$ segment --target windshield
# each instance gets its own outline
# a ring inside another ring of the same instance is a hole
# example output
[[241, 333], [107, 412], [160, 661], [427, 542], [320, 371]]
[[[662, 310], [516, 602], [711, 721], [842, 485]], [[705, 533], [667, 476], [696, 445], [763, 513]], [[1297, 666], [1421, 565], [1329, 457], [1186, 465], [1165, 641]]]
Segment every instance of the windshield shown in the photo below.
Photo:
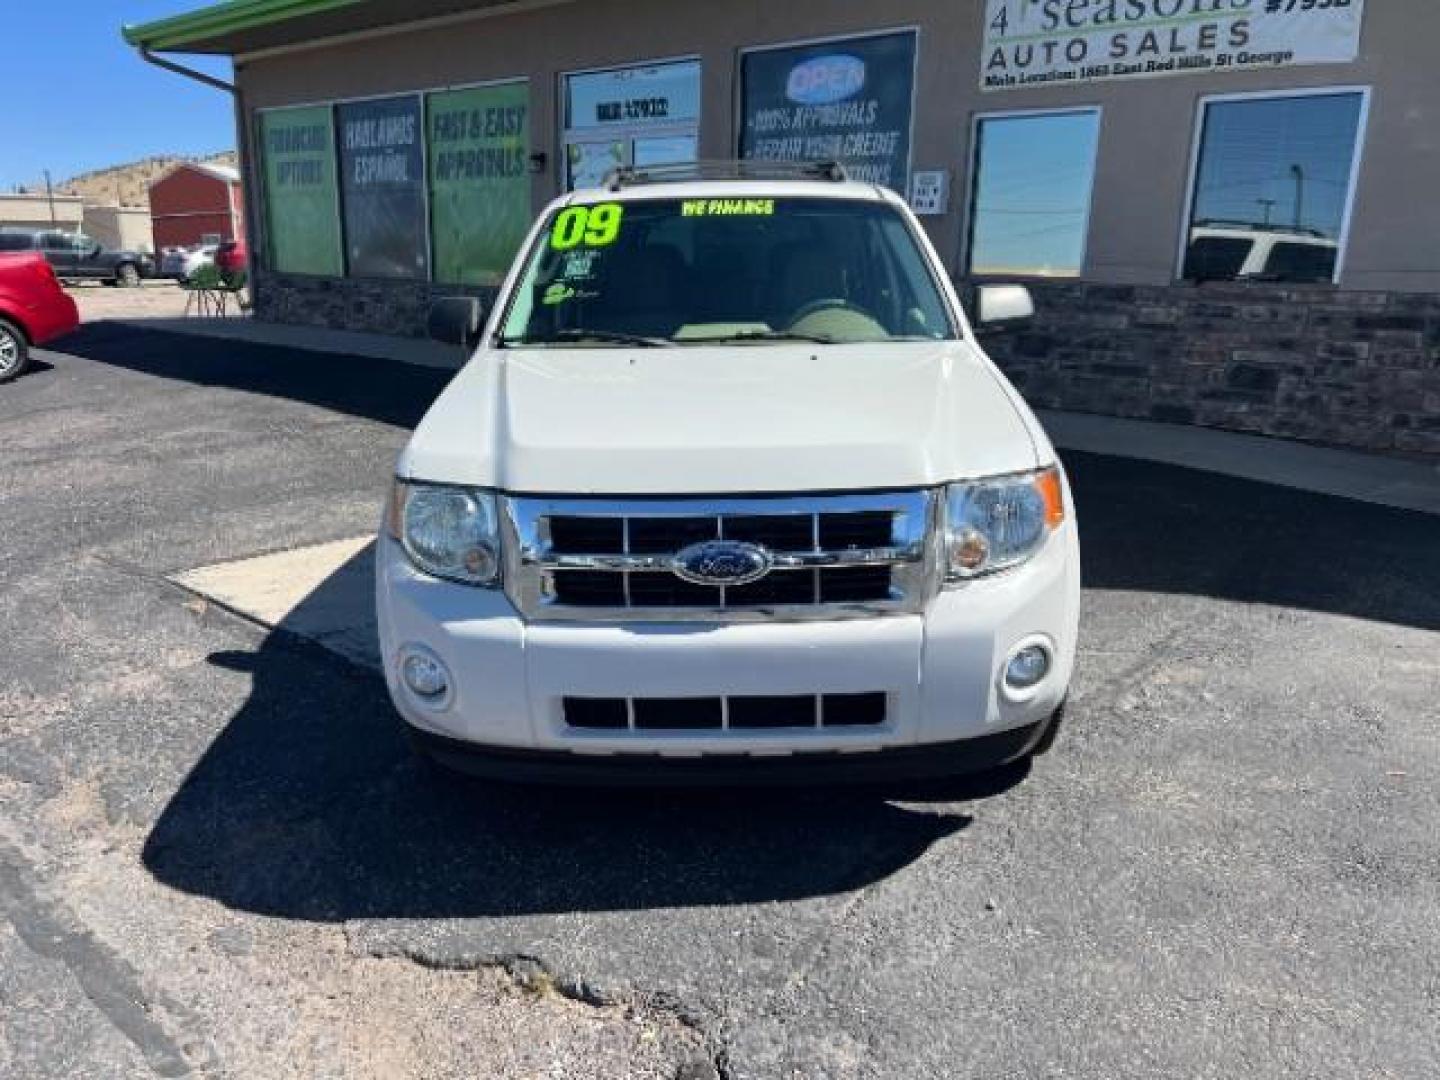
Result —
[[570, 206], [548, 219], [528, 260], [504, 323], [501, 345], [673, 346], [723, 342], [813, 342], [825, 344], [946, 339], [958, 336], [939, 287], [906, 220], [891, 206], [879, 202], [826, 198], [729, 198], [697, 200], [663, 199]]

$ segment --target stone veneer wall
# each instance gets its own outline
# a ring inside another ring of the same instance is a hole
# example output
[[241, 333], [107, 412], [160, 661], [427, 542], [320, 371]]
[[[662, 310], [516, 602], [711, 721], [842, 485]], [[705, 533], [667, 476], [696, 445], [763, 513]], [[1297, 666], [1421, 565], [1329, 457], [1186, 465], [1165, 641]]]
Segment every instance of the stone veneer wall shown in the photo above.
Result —
[[1324, 286], [1207, 284], [1158, 286], [1032, 283], [1038, 317], [1027, 329], [983, 336], [987, 351], [1034, 406], [1244, 431], [1348, 447], [1440, 455], [1440, 295], [1350, 292]]
[[[1440, 455], [1440, 295], [1340, 291], [1329, 286], [1225, 285], [1128, 286], [1031, 283], [1037, 305], [1036, 322], [1019, 331], [984, 335], [985, 348], [1034, 406], [1236, 430], [1364, 449]], [[281, 275], [261, 272], [257, 282], [255, 316], [268, 321], [415, 336], [422, 336], [431, 298], [467, 294], [493, 300], [494, 289]]]
[[414, 282], [365, 279], [339, 279], [280, 274], [259, 270], [254, 283], [254, 316], [260, 320], [285, 324], [315, 326], [415, 337], [425, 336], [427, 312], [432, 299], [469, 294], [493, 302], [497, 289]]

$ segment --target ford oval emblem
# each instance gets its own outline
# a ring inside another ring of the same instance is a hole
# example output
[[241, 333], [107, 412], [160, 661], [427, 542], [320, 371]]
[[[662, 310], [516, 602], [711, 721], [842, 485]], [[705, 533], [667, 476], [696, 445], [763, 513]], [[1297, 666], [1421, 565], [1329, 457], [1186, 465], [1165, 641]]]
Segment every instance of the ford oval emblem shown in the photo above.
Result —
[[691, 584], [713, 586], [739, 586], [754, 582], [766, 576], [773, 567], [773, 557], [768, 550], [758, 545], [735, 541], [716, 540], [691, 545], [681, 550], [672, 560], [671, 569], [676, 576]]
[[864, 87], [866, 79], [866, 64], [854, 55], [832, 54], [809, 59], [793, 68], [788, 79], [786, 93], [791, 102], [807, 105], [821, 105], [837, 103], [854, 96]]

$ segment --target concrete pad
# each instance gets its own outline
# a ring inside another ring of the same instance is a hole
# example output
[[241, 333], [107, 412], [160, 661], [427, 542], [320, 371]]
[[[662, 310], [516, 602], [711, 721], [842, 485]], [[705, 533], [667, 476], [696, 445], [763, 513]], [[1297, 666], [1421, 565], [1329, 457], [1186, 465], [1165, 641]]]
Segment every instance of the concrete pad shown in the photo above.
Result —
[[364, 536], [200, 568], [172, 576], [170, 580], [201, 597], [271, 628], [276, 627], [321, 645], [359, 664], [378, 669], [380, 665], [373, 596], [373, 536]]
[[1281, 439], [1202, 428], [1048, 410], [1036, 412], [1057, 448], [1155, 461], [1406, 510], [1440, 515], [1440, 464], [1406, 460], [1375, 454], [1318, 447]]

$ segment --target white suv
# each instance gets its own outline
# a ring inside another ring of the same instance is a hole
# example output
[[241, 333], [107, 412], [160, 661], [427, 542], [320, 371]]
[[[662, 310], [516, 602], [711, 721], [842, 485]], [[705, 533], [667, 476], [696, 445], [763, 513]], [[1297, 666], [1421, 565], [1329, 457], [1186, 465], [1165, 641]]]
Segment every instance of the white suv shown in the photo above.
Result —
[[[434, 336], [479, 347], [420, 425], [402, 456], [376, 562], [381, 643], [390, 694], [423, 751], [449, 767], [510, 779], [747, 783], [954, 774], [994, 767], [1048, 748], [1063, 708], [1075, 654], [1080, 566], [1074, 510], [1057, 456], [1033, 415], [979, 347], [936, 254], [904, 202], [888, 190], [848, 182], [837, 165], [789, 169], [746, 165], [616, 173], [604, 188], [568, 194], [543, 213], [486, 320], [473, 299], [440, 300], [430, 315]], [[1025, 317], [1030, 297], [1014, 286], [980, 290], [981, 320]]]

